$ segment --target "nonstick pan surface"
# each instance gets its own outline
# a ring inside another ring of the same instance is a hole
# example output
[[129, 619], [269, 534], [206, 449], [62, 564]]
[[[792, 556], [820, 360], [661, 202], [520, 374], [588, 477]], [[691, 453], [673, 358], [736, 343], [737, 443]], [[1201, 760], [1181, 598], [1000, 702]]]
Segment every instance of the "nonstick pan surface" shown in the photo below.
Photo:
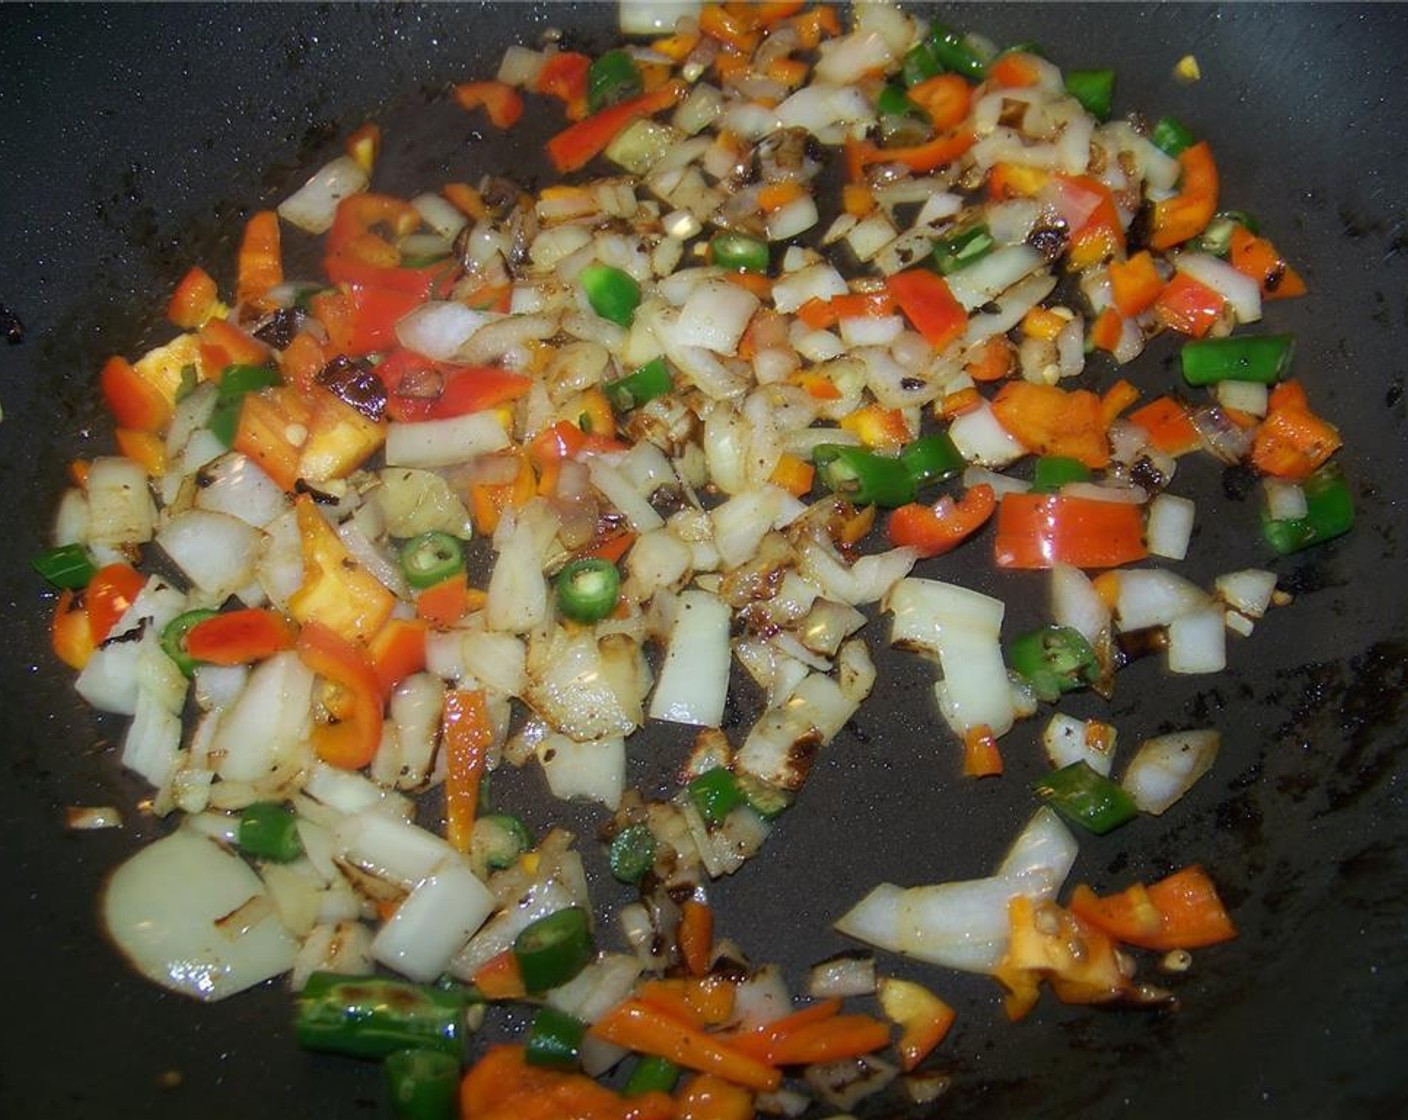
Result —
[[[1402, 999], [1408, 992], [1408, 807], [1404, 804], [1408, 622], [1404, 503], [1408, 245], [1403, 182], [1408, 160], [1408, 100], [1401, 86], [1408, 9], [1392, 6], [1099, 4], [935, 6], [943, 19], [1005, 43], [1035, 39], [1063, 67], [1117, 66], [1117, 109], [1176, 114], [1214, 143], [1227, 204], [1251, 209], [1311, 284], [1309, 298], [1269, 306], [1265, 328], [1297, 334], [1296, 373], [1343, 433], [1360, 516], [1352, 536], [1290, 560], [1273, 560], [1256, 541], [1254, 499], [1228, 500], [1237, 482], [1207, 469], [1190, 484], [1208, 496], [1186, 573], [1199, 581], [1235, 567], [1272, 564], [1297, 601], [1232, 646], [1230, 671], [1215, 677], [1169, 677], [1151, 661], [1122, 672], [1109, 714], [1128, 741], [1174, 727], [1215, 724], [1225, 737], [1217, 767], [1176, 809], [1101, 839], [1084, 837], [1075, 876], [1108, 890], [1200, 860], [1223, 888], [1242, 936], [1198, 955], [1174, 1013], [1104, 1012], [1044, 1002], [1025, 1022], [1006, 1024], [993, 983], [882, 956], [883, 968], [924, 981], [959, 1007], [960, 1021], [944, 1047], [955, 1079], [936, 1116], [1387, 1117], [1408, 1114]], [[446, 83], [490, 75], [507, 43], [535, 43], [549, 25], [590, 48], [609, 41], [611, 5], [0, 6], [0, 293], [10, 345], [0, 344], [0, 490], [6, 498], [0, 591], [7, 631], [0, 650], [0, 849], [6, 861], [0, 935], [7, 998], [0, 1019], [0, 1115], [11, 1117], [375, 1116], [383, 1106], [376, 1068], [300, 1053], [291, 1041], [289, 996], [277, 983], [207, 1008], [150, 987], [127, 969], [101, 935], [94, 903], [106, 873], [163, 826], [139, 809], [146, 792], [115, 761], [121, 724], [89, 713], [46, 648], [51, 600], [27, 561], [43, 547], [65, 460], [110, 449], [111, 432], [93, 402], [95, 373], [108, 353], [135, 355], [161, 339], [164, 296], [192, 262], [233, 276], [232, 231], [249, 211], [274, 204], [368, 118], [388, 126], [385, 190], [409, 190], [488, 171], [533, 176], [555, 117], [540, 115], [503, 139], [445, 103]], [[829, 923], [878, 880], [917, 884], [985, 874], [1031, 808], [1025, 782], [1039, 771], [1034, 722], [1010, 737], [1008, 778], [975, 784], [957, 779], [953, 748], [933, 711], [927, 666], [883, 650], [883, 625], [869, 627], [882, 671], [874, 698], [827, 752], [762, 857], [712, 892], [721, 928], [759, 960], [779, 959], [799, 982], [807, 964], [847, 946]], [[999, 579], [980, 556], [919, 569], [1012, 599], [1008, 630], [1038, 618], [1034, 581]], [[67, 833], [65, 806], [118, 804], [128, 824], [119, 832]], [[1156, 345], [1134, 369], [1172, 381], [1174, 349]], [[1195, 55], [1202, 80], [1176, 83], [1174, 63]], [[595, 817], [574, 809], [568, 816], [589, 837]]]

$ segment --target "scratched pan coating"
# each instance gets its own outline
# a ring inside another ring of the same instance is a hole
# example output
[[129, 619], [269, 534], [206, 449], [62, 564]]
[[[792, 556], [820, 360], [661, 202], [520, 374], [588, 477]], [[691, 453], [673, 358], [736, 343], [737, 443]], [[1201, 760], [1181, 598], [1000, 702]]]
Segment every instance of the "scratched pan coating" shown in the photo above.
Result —
[[[944, 19], [1003, 41], [1036, 40], [1063, 67], [1117, 66], [1117, 108], [1175, 113], [1214, 143], [1227, 204], [1250, 208], [1308, 279], [1311, 297], [1268, 307], [1266, 329], [1296, 332], [1296, 373], [1347, 437], [1343, 460], [1357, 494], [1360, 521], [1352, 537], [1274, 566], [1298, 601], [1232, 645], [1227, 674], [1173, 679], [1148, 662], [1121, 673], [1110, 714], [1126, 739], [1208, 722], [1224, 731], [1224, 749], [1212, 774], [1163, 819], [1143, 819], [1103, 839], [1083, 837], [1075, 876], [1110, 888], [1197, 859], [1210, 868], [1231, 903], [1241, 938], [1197, 955], [1173, 1015], [1065, 1009], [1047, 997], [1026, 1022], [1006, 1024], [992, 982], [881, 957], [883, 968], [930, 983], [961, 1011], [945, 1050], [956, 1078], [934, 1114], [965, 1116], [1396, 1116], [1408, 1109], [1397, 1000], [1408, 987], [1403, 743], [1405, 739], [1404, 380], [1408, 312], [1402, 167], [1408, 166], [1408, 105], [1394, 67], [1408, 43], [1408, 9], [1390, 6], [945, 6]], [[382, 1102], [376, 1068], [298, 1052], [289, 1035], [290, 998], [275, 984], [208, 1008], [160, 991], [130, 973], [101, 936], [93, 904], [106, 873], [160, 827], [135, 810], [145, 791], [117, 767], [113, 743], [122, 726], [87, 712], [45, 649], [49, 600], [27, 562], [43, 545], [65, 458], [104, 452], [111, 437], [91, 398], [94, 373], [107, 353], [134, 354], [160, 338], [163, 296], [193, 261], [232, 275], [232, 233], [251, 209], [272, 205], [366, 118], [387, 124], [386, 189], [405, 190], [488, 171], [541, 175], [542, 118], [502, 138], [444, 102], [446, 83], [490, 74], [509, 42], [533, 43], [549, 24], [590, 48], [609, 41], [610, 6], [497, 4], [486, 6], [0, 6], [0, 302], [22, 325], [23, 341], [0, 347], [0, 486], [7, 497], [0, 591], [7, 631], [0, 655], [0, 834], [7, 863], [0, 940], [7, 996], [0, 1056], [0, 1115], [9, 1117], [376, 1116]], [[955, 748], [935, 719], [927, 666], [883, 649], [883, 625], [868, 628], [881, 670], [874, 697], [827, 751], [761, 857], [712, 892], [722, 929], [759, 960], [779, 959], [797, 981], [809, 963], [845, 946], [828, 924], [877, 880], [910, 884], [985, 874], [1031, 809], [1025, 782], [1039, 771], [1034, 720], [1004, 741], [1009, 776], [977, 784], [956, 779]], [[1256, 541], [1253, 499], [1209, 468], [1180, 478], [1177, 489], [1204, 498], [1187, 574], [1196, 579], [1269, 560]], [[1011, 599], [1007, 633], [1038, 619], [1039, 577], [995, 575], [980, 547], [918, 571]], [[117, 803], [129, 822], [123, 831], [66, 834], [65, 805]], [[632, 780], [658, 782], [680, 740], [658, 734], [633, 755]], [[1147, 379], [1172, 379], [1174, 348], [1157, 344], [1135, 367]], [[1189, 52], [1201, 63], [1201, 82], [1176, 84], [1173, 65]], [[589, 839], [594, 815], [573, 809], [566, 816]], [[540, 799], [528, 811], [539, 826], [556, 810]]]

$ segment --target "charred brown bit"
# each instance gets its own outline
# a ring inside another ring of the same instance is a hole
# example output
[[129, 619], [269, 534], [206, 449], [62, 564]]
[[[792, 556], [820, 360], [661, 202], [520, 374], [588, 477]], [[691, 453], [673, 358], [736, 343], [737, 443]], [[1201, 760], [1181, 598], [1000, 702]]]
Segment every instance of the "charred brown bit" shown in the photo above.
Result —
[[344, 402], [372, 420], [379, 421], [384, 417], [387, 404], [387, 395], [384, 385], [374, 372], [363, 363], [339, 355], [326, 365], [316, 376], [315, 380]]

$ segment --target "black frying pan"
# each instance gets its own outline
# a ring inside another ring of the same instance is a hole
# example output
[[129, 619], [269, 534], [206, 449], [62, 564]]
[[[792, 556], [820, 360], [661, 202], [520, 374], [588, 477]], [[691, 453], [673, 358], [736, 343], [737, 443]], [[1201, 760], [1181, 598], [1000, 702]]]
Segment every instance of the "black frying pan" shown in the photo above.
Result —
[[[1299, 601], [1233, 646], [1231, 671], [1217, 678], [1169, 678], [1152, 662], [1122, 673], [1111, 715], [1132, 737], [1206, 721], [1222, 727], [1226, 743], [1214, 773], [1165, 818], [1142, 820], [1103, 840], [1084, 839], [1076, 876], [1110, 889], [1198, 858], [1223, 887], [1243, 936], [1198, 956], [1175, 1015], [1068, 1010], [1047, 999], [1027, 1022], [1006, 1025], [992, 983], [882, 957], [883, 967], [924, 980], [957, 1005], [962, 1018], [944, 1049], [956, 1077], [941, 1116], [1400, 1116], [1408, 1109], [1401, 1000], [1408, 988], [1403, 740], [1408, 610], [1403, 549], [1405, 282], [1403, 172], [1408, 156], [1400, 62], [1408, 42], [1408, 8], [1329, 6], [975, 6], [947, 8], [945, 18], [1005, 42], [1035, 39], [1063, 66], [1118, 66], [1117, 108], [1176, 113], [1214, 141], [1228, 203], [1252, 207], [1313, 287], [1308, 300], [1271, 307], [1266, 327], [1297, 332], [1297, 373], [1348, 437], [1343, 459], [1357, 490], [1361, 522], [1351, 538], [1275, 566]], [[99, 932], [93, 902], [106, 872], [160, 825], [139, 813], [140, 786], [119, 771], [112, 744], [122, 727], [86, 712], [45, 646], [50, 600], [26, 563], [43, 545], [65, 458], [107, 450], [110, 433], [91, 403], [93, 376], [108, 352], [134, 355], [161, 336], [157, 306], [191, 262], [232, 275], [231, 231], [247, 211], [274, 203], [364, 118], [388, 121], [393, 190], [529, 165], [552, 121], [532, 120], [506, 146], [442, 103], [444, 83], [488, 74], [508, 42], [532, 42], [550, 24], [600, 46], [615, 18], [609, 5], [0, 7], [0, 303], [18, 318], [0, 352], [0, 488], [6, 496], [0, 827], [7, 867], [0, 961], [8, 973], [0, 1039], [0, 1114], [9, 1117], [374, 1116], [381, 1105], [375, 1069], [298, 1052], [288, 1035], [289, 996], [276, 985], [206, 1008], [154, 989], [127, 971]], [[806, 965], [843, 946], [828, 924], [876, 881], [922, 882], [984, 874], [1030, 809], [1024, 783], [1039, 770], [1030, 728], [1009, 740], [1009, 778], [975, 785], [957, 780], [954, 750], [930, 710], [929, 671], [912, 658], [884, 657], [878, 694], [828, 751], [763, 858], [712, 893], [723, 929], [761, 959], [781, 959], [799, 980]], [[1255, 540], [1251, 503], [1219, 502], [1226, 519], [1204, 518], [1186, 571], [1195, 578], [1268, 559]], [[1033, 601], [1032, 580], [999, 580], [974, 556], [921, 571]], [[129, 821], [123, 832], [66, 834], [65, 805], [118, 803]], [[1203, 67], [1196, 86], [1174, 83], [1173, 64], [1191, 52]], [[1155, 348], [1137, 369], [1170, 379], [1172, 348]], [[1224, 480], [1205, 470], [1194, 484], [1214, 496]]]

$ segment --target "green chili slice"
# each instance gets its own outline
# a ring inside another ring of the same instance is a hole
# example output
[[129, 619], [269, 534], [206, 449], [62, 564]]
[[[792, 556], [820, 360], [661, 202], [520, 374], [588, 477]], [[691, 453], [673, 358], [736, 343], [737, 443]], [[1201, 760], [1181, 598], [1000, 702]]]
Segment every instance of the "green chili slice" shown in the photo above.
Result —
[[899, 460], [908, 473], [916, 489], [951, 478], [961, 472], [967, 464], [965, 459], [945, 430], [922, 436], [904, 447], [899, 454]]
[[813, 449], [812, 456], [820, 481], [831, 491], [862, 505], [874, 504], [884, 508], [894, 508], [914, 500], [916, 488], [913, 474], [901, 459], [883, 456], [859, 447], [834, 444], [819, 444]]
[[636, 309], [641, 301], [641, 290], [637, 281], [623, 270], [604, 264], [592, 264], [581, 270], [579, 280], [593, 310], [600, 316], [625, 327], [630, 326]]
[[1175, 157], [1196, 142], [1196, 138], [1190, 129], [1174, 118], [1166, 116], [1159, 119], [1155, 125], [1151, 137], [1153, 144], [1168, 155]]
[[949, 275], [970, 265], [988, 255], [995, 246], [995, 242], [986, 224], [979, 224], [936, 242], [934, 246], [932, 258], [934, 266], [942, 275]]
[[633, 57], [627, 50], [618, 48], [609, 51], [594, 60], [589, 67], [587, 77], [589, 109], [592, 113], [640, 94], [642, 90], [642, 79]]
[[1182, 347], [1180, 354], [1183, 376], [1190, 385], [1204, 386], [1227, 380], [1274, 384], [1288, 372], [1294, 351], [1294, 337], [1289, 334], [1255, 336], [1238, 336], [1190, 341]]
[[1307, 510], [1305, 516], [1292, 519], [1271, 519], [1263, 509], [1262, 516], [1263, 535], [1272, 548], [1282, 555], [1294, 553], [1344, 534], [1352, 527], [1354, 519], [1354, 502], [1349, 486], [1338, 464], [1331, 462], [1320, 467], [1301, 483], [1306, 500]]
[[400, 564], [407, 581], [413, 588], [422, 589], [432, 587], [463, 570], [465, 566], [463, 546], [457, 538], [446, 532], [433, 530], [421, 534], [407, 541], [401, 548]]
[[1054, 771], [1033, 783], [1034, 791], [1070, 821], [1097, 835], [1103, 835], [1137, 816], [1138, 810], [1131, 796], [1117, 784], [1100, 774], [1083, 760]]
[[982, 81], [987, 72], [987, 62], [973, 47], [965, 36], [937, 22], [932, 26], [925, 43], [933, 59], [942, 70], [956, 73], [974, 82]]
[[650, 1092], [673, 1093], [680, 1074], [680, 1068], [668, 1059], [653, 1055], [642, 1055], [636, 1064], [623, 1087], [623, 1095], [627, 1097], [640, 1096]]
[[1216, 214], [1195, 241], [1196, 248], [1202, 252], [1225, 258], [1230, 251], [1232, 238], [1238, 226], [1244, 227], [1253, 235], [1257, 234], [1258, 226], [1254, 218], [1245, 212], [1237, 211], [1221, 211]]
[[550, 1006], [543, 1006], [535, 1016], [528, 1031], [525, 1047], [525, 1060], [529, 1065], [560, 1069], [573, 1069], [580, 1064], [581, 1048], [587, 1025], [577, 1018]]
[[185, 644], [187, 634], [198, 623], [219, 613], [212, 609], [196, 609], [185, 612], [173, 619], [163, 628], [160, 638], [161, 648], [187, 678], [192, 677], [196, 668], [199, 663], [187, 652]]
[[216, 402], [208, 421], [209, 430], [227, 447], [233, 446], [244, 398], [249, 393], [280, 384], [278, 369], [269, 366], [231, 365], [221, 373]]
[[303, 1048], [377, 1060], [400, 1050], [418, 1049], [438, 1050], [458, 1059], [461, 1053], [466, 1001], [463, 989], [444, 989], [373, 976], [350, 977], [326, 972], [313, 972], [296, 1001], [295, 1034]]
[[588, 915], [583, 908], [574, 906], [556, 911], [532, 923], [520, 932], [514, 942], [513, 949], [526, 990], [531, 993], [546, 991], [572, 979], [591, 961], [595, 953], [590, 931]]
[[736, 775], [738, 787], [748, 805], [765, 820], [773, 820], [789, 807], [793, 798], [789, 791], [772, 785], [747, 772]]
[[726, 269], [767, 273], [770, 257], [768, 245], [765, 241], [747, 234], [735, 231], [726, 231], [715, 235], [710, 242], [710, 250], [714, 265]]
[[521, 855], [533, 847], [533, 836], [521, 818], [512, 814], [499, 812], [482, 815], [476, 819], [471, 843], [483, 853], [486, 866], [493, 870], [500, 870], [513, 866]]
[[583, 558], [569, 563], [561, 569], [555, 580], [556, 600], [561, 613], [573, 621], [581, 623], [593, 623], [609, 616], [615, 608], [619, 596], [620, 582], [619, 571], [613, 563], [601, 558]]
[[1096, 683], [1101, 675], [1098, 658], [1085, 637], [1073, 628], [1052, 625], [1022, 635], [1012, 643], [1009, 653], [1009, 662], [1013, 670], [1030, 682], [1039, 697], [1048, 702], [1054, 702], [1064, 692], [1073, 691]]
[[604, 384], [602, 388], [613, 408], [619, 412], [627, 412], [674, 390], [674, 385], [669, 367], [664, 358], [655, 358], [630, 374]]
[[86, 587], [96, 572], [96, 568], [83, 546], [75, 542], [47, 550], [32, 560], [33, 568], [49, 583], [61, 589], [80, 590]]
[[436, 1050], [406, 1049], [388, 1054], [383, 1063], [388, 1099], [392, 1116], [399, 1120], [451, 1120], [457, 1113], [461, 1067], [458, 1058]]
[[1032, 484], [1033, 490], [1048, 493], [1056, 491], [1068, 483], [1089, 481], [1091, 477], [1091, 470], [1078, 459], [1062, 456], [1040, 456], [1035, 461]]
[[901, 77], [906, 86], [913, 86], [942, 73], [943, 69], [927, 42], [921, 41], [907, 52], [902, 62]]
[[724, 767], [716, 767], [694, 778], [687, 787], [691, 800], [707, 824], [716, 826], [722, 823], [733, 809], [745, 802], [744, 796], [733, 773]]
[[240, 816], [237, 835], [237, 843], [241, 850], [251, 855], [277, 862], [289, 862], [301, 855], [303, 850], [294, 813], [284, 806], [274, 802], [258, 802], [245, 807]]
[[1063, 77], [1066, 91], [1092, 115], [1102, 122], [1108, 120], [1111, 112], [1115, 79], [1115, 72], [1111, 69], [1068, 70]]
[[638, 883], [653, 865], [656, 849], [656, 839], [646, 823], [638, 823], [626, 827], [617, 832], [609, 845], [608, 860], [611, 873], [617, 880], [628, 883]]

